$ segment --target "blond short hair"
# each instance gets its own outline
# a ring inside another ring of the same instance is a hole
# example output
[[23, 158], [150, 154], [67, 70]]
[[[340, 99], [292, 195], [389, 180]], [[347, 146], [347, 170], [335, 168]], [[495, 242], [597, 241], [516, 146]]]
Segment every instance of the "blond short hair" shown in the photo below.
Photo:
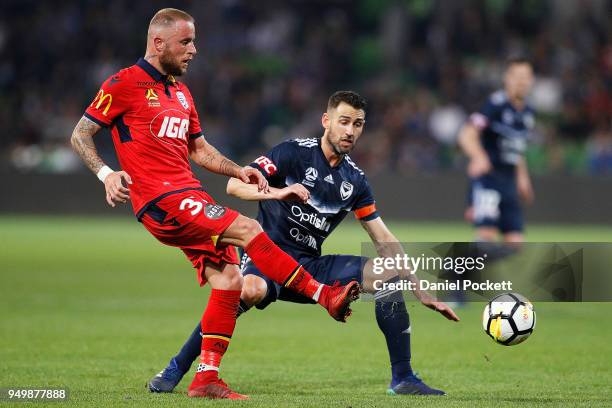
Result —
[[156, 12], [150, 22], [149, 27], [149, 31], [153, 26], [162, 27], [168, 27], [173, 25], [177, 21], [183, 21], [194, 22], [194, 18], [186, 12], [178, 9], [170, 8], [165, 8]]

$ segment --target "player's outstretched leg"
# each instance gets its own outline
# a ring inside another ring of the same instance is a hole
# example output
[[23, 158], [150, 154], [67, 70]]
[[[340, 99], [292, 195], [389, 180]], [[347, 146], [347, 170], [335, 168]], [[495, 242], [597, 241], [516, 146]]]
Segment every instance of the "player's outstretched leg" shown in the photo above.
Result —
[[375, 295], [375, 310], [377, 323], [385, 337], [391, 362], [392, 380], [387, 391], [388, 395], [445, 395], [444, 391], [438, 390], [430, 387], [414, 374], [411, 367], [411, 329], [409, 317], [401, 291], [381, 292]]
[[220, 238], [223, 243], [241, 246], [245, 251], [259, 270], [271, 279], [289, 289], [314, 300], [325, 308], [335, 320], [345, 322], [351, 313], [350, 303], [358, 299], [360, 291], [360, 285], [355, 281], [343, 286], [330, 286], [319, 283], [296, 261], [274, 243], [255, 220], [240, 215], [224, 232]]

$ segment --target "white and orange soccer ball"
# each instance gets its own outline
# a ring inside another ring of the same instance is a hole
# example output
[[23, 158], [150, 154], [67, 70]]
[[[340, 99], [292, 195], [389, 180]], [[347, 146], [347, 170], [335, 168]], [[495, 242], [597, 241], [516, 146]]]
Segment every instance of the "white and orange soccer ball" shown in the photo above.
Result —
[[489, 301], [484, 310], [482, 323], [485, 332], [497, 343], [507, 346], [515, 345], [525, 341], [534, 332], [536, 321], [536, 315], [532, 304], [524, 297], [517, 293], [505, 293], [497, 296]]

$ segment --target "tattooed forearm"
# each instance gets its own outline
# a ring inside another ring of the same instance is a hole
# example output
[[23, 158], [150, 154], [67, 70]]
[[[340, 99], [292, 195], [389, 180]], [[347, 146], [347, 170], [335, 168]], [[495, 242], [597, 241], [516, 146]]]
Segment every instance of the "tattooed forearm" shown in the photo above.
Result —
[[79, 155], [89, 169], [96, 173], [104, 166], [104, 163], [97, 153], [95, 145], [93, 141], [93, 137], [101, 128], [100, 126], [85, 117], [82, 117], [74, 129], [71, 139], [71, 143], [73, 148]]
[[204, 146], [199, 146], [196, 156], [192, 156], [195, 162], [199, 165], [215, 173], [226, 175], [232, 177], [236, 177], [240, 171], [240, 167], [235, 163], [224, 156], [215, 148], [207, 142]]
[[219, 173], [222, 174], [232, 177], [236, 177], [238, 174], [240, 170], [240, 168], [237, 164], [230, 160], [222, 156], [222, 160], [219, 164]]
[[213, 164], [216, 160], [217, 162], [220, 155], [221, 157], [221, 155], [217, 150], [213, 148], [214, 150], [209, 152], [206, 154], [201, 154], [198, 156], [198, 160], [196, 160], [197, 163], [204, 168], [212, 170]]

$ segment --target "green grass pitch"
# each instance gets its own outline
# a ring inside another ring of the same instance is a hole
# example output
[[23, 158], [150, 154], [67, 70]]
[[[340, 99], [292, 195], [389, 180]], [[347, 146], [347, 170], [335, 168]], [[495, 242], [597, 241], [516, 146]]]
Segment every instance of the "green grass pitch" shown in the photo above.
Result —
[[[173, 395], [153, 395], [144, 390], [146, 381], [163, 367], [193, 327], [203, 311], [209, 290], [196, 287], [195, 272], [179, 250], [159, 245], [137, 222], [128, 218], [91, 218], [0, 216], [0, 387], [65, 386], [70, 389], [70, 401], [52, 406], [74, 405], [105, 406], [196, 406], [268, 407], [272, 406], [355, 407], [416, 406], [472, 407], [489, 406], [612, 406], [612, 303], [535, 303], [539, 321], [535, 333], [526, 343], [513, 347], [496, 346], [482, 331], [480, 321], [483, 304], [472, 304], [458, 311], [462, 321], [454, 324], [416, 303], [409, 303], [413, 334], [413, 367], [428, 384], [447, 390], [447, 397], [392, 397], [384, 394], [390, 375], [384, 340], [376, 325], [372, 303], [359, 301], [348, 324], [335, 323], [322, 308], [278, 302], [264, 311], [253, 310], [239, 319], [234, 338], [222, 365], [222, 377], [238, 391], [252, 396], [247, 402], [192, 400], [185, 395], [192, 374], [188, 374]], [[465, 224], [389, 223], [401, 241], [470, 241], [472, 232]], [[612, 241], [612, 226], [530, 226], [528, 238], [535, 241]], [[347, 223], [331, 236], [325, 252], [359, 253], [360, 243], [368, 238], [355, 223]]]

